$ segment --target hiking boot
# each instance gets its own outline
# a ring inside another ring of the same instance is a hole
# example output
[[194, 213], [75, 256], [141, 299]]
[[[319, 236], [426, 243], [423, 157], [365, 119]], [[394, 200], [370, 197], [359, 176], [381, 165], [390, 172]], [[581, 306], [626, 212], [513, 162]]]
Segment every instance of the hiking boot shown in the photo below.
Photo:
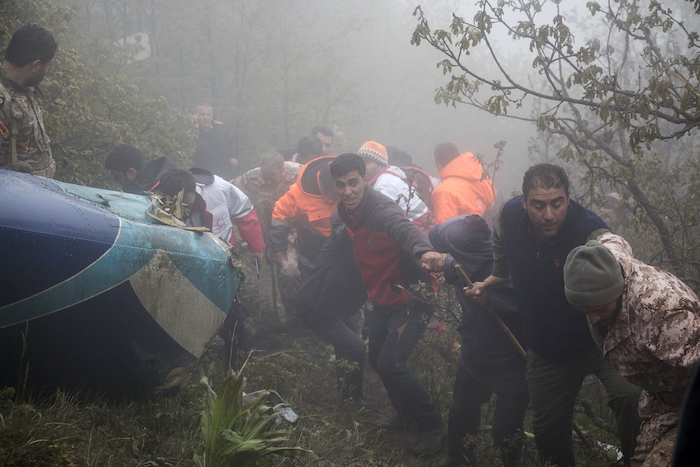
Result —
[[522, 443], [518, 443], [514, 446], [512, 446], [508, 449], [501, 448], [501, 458], [503, 462], [504, 467], [520, 467], [522, 464], [523, 448]]
[[437, 452], [440, 448], [444, 430], [444, 426], [442, 423], [440, 426], [430, 430], [420, 431], [416, 442], [412, 449], [413, 454], [419, 456], [429, 455]]
[[363, 398], [352, 398], [352, 403], [357, 409], [361, 409], [367, 406], [367, 401]]
[[387, 430], [408, 430], [414, 427], [415, 424], [408, 420], [404, 420], [404, 418], [398, 413], [394, 413], [393, 415], [377, 420], [374, 424], [379, 428]]
[[364, 408], [367, 404], [368, 402], [366, 398], [367, 397], [355, 397], [343, 395], [341, 397], [341, 401], [345, 403], [349, 403], [353, 405], [355, 408], [360, 409]]

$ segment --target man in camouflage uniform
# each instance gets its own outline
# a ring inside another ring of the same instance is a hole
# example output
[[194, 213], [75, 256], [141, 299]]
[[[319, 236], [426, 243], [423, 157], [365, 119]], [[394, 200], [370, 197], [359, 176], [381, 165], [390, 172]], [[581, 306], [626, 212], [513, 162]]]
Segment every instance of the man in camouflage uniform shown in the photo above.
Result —
[[587, 316], [592, 336], [607, 358], [627, 380], [643, 389], [639, 404], [639, 415], [644, 419], [632, 463], [633, 466], [670, 466], [683, 397], [690, 382], [693, 370], [700, 358], [700, 300], [690, 288], [670, 273], [648, 265], [633, 258], [630, 245], [621, 237], [608, 232], [570, 251], [564, 269], [565, 290], [568, 302]]
[[36, 25], [27, 25], [15, 32], [7, 48], [0, 73], [0, 169], [14, 170], [52, 178], [55, 172], [55, 162], [52, 157], [49, 138], [45, 130], [42, 112], [34, 96], [34, 92], [40, 92], [38, 85], [46, 75], [58, 45], [50, 32]]
[[[261, 166], [250, 170], [235, 179], [233, 183], [254, 201], [255, 208], [258, 213], [260, 225], [266, 244], [268, 244], [273, 209], [276, 201], [282, 197], [297, 180], [301, 165], [295, 162], [285, 161], [282, 155], [274, 151], [268, 151], [261, 157]], [[286, 315], [280, 315], [280, 319], [284, 322], [287, 316], [295, 313], [296, 307], [296, 295], [300, 282], [300, 276], [298, 266], [298, 257], [296, 243], [296, 231], [292, 230], [288, 237], [287, 258], [282, 262], [282, 267], [277, 269], [277, 275], [280, 292]]]

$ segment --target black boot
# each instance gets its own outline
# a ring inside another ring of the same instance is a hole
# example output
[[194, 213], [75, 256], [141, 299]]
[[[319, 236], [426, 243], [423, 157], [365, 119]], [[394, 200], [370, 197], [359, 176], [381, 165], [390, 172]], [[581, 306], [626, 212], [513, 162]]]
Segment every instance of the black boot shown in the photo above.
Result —
[[440, 449], [442, 438], [444, 431], [444, 423], [441, 421], [439, 425], [427, 430], [420, 430], [416, 441], [411, 449], [413, 453], [419, 457], [436, 453]]
[[500, 448], [501, 452], [501, 456], [504, 467], [520, 467], [522, 464], [523, 446], [521, 440], [513, 440], [508, 446]]
[[476, 464], [476, 455], [474, 451], [473, 440], [468, 441], [470, 445], [465, 447], [465, 438], [472, 427], [468, 420], [466, 420], [460, 412], [450, 410], [448, 421], [448, 455], [444, 462], [444, 466], [471, 466]]

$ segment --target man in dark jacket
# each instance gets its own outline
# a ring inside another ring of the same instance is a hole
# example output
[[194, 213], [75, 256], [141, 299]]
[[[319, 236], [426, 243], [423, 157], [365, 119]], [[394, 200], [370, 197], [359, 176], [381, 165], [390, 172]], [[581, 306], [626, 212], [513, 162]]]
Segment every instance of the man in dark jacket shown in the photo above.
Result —
[[196, 150], [194, 156], [195, 165], [206, 169], [228, 181], [232, 180], [237, 175], [238, 161], [234, 154], [233, 146], [234, 142], [221, 122], [213, 120], [213, 108], [211, 104], [204, 102], [199, 104], [193, 118], [195, 122], [196, 139]]
[[411, 285], [420, 281], [429, 282], [430, 278], [424, 269], [441, 271], [445, 258], [431, 246], [426, 234], [405, 216], [401, 208], [392, 200], [368, 186], [365, 164], [357, 154], [345, 154], [337, 157], [329, 166], [340, 199], [338, 213], [352, 239], [356, 261], [362, 273], [364, 284], [373, 307], [369, 333], [369, 360], [381, 378], [397, 414], [394, 418], [394, 425], [401, 425], [403, 421], [417, 423], [420, 431], [419, 437], [412, 450], [419, 455], [430, 453], [439, 448], [444, 426], [438, 409], [419, 380], [406, 365], [407, 360], [426, 328], [432, 309], [422, 301], [414, 299], [408, 292]]
[[[366, 346], [364, 341], [353, 328], [358, 310], [367, 298], [360, 271], [355, 260], [352, 241], [347, 232], [345, 226], [336, 213], [331, 216], [331, 235], [317, 257], [315, 264], [302, 283], [297, 294], [297, 311], [299, 319], [326, 342], [334, 346], [336, 358], [336, 372], [342, 399], [350, 398], [356, 406], [360, 407], [365, 404], [363, 397], [363, 372]], [[347, 363], [356, 365], [353, 369], [347, 370]]]
[[596, 346], [591, 336], [585, 316], [568, 304], [564, 290], [563, 268], [569, 251], [610, 230], [597, 215], [570, 199], [568, 177], [561, 167], [549, 164], [539, 164], [528, 169], [523, 180], [523, 193], [504, 204], [494, 221], [493, 246], [494, 265], [491, 275], [466, 293], [477, 300], [487, 286], [503, 282], [510, 276], [518, 306], [523, 317], [525, 336], [528, 347], [527, 380], [531, 399], [533, 432], [541, 460], [562, 467], [575, 465], [571, 431], [574, 404], [584, 378], [593, 373], [603, 384], [609, 396], [608, 404], [616, 416], [618, 434], [627, 466], [630, 462], [641, 422], [637, 410], [640, 390], [622, 377]]
[[[501, 450], [504, 467], [518, 466], [523, 443], [516, 434], [522, 429], [525, 412], [529, 402], [525, 372], [525, 361], [518, 350], [485, 307], [464, 296], [464, 289], [467, 285], [457, 271], [458, 264], [472, 281], [482, 281], [490, 274], [492, 267], [491, 233], [485, 220], [480, 216], [473, 214], [455, 217], [432, 228], [429, 234], [430, 243], [440, 252], [451, 254], [445, 261], [444, 271], [446, 281], [454, 285], [457, 298], [462, 308], [462, 321], [458, 330], [462, 336], [461, 354], [453, 392], [453, 400], [448, 423], [448, 455], [444, 466], [474, 465], [476, 461], [473, 445], [464, 446], [465, 435], [475, 437], [480, 423], [481, 405], [490, 399], [492, 392], [497, 394], [492, 433], [493, 441]], [[484, 291], [489, 304], [519, 341], [523, 342], [522, 319], [517, 308], [510, 280], [493, 286]]]
[[124, 191], [128, 193], [137, 194], [150, 190], [157, 184], [164, 172], [172, 168], [177, 168], [177, 165], [165, 156], [154, 160], [145, 161], [143, 155], [140, 150], [131, 145], [123, 144], [114, 148], [107, 157], [105, 161], [105, 168], [112, 173], [115, 180], [122, 186]]

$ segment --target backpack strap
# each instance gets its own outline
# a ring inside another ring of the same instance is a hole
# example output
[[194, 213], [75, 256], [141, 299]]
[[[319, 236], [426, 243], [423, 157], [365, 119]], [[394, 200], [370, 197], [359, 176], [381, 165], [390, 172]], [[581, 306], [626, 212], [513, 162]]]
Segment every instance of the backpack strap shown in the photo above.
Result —
[[17, 142], [18, 130], [17, 126], [14, 121], [14, 118], [10, 117], [10, 126], [11, 136], [10, 143], [11, 161], [12, 169], [16, 171], [18, 168], [17, 150], [16, 146]]
[[16, 143], [19, 130], [16, 127], [12, 113], [11, 106], [12, 108], [12, 98], [6, 90], [4, 86], [0, 85], [0, 112], [4, 118], [5, 122], [10, 126], [10, 142], [11, 164], [13, 170], [17, 170], [18, 166]]

